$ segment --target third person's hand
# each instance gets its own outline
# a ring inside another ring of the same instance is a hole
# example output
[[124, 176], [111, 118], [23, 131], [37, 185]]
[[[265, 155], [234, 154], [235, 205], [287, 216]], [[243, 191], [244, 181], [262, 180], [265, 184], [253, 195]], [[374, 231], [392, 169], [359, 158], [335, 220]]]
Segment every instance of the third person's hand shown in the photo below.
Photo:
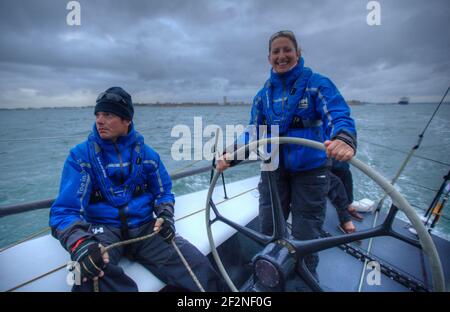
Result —
[[216, 169], [218, 172], [222, 172], [229, 168], [230, 166], [230, 164], [226, 161], [229, 160], [230, 153], [225, 153], [225, 154], [221, 156], [218, 160], [216, 165]]

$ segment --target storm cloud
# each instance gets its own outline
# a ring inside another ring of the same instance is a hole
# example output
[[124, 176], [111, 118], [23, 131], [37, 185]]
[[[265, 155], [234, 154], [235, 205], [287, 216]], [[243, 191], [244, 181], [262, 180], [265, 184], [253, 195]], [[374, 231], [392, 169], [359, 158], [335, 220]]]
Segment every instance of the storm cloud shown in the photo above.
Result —
[[97, 94], [113, 85], [121, 86], [131, 93], [135, 102], [220, 102], [225, 95], [229, 100], [250, 102], [269, 74], [270, 66], [267, 60], [269, 36], [279, 29], [292, 29], [296, 34], [301, 46], [306, 66], [331, 78], [346, 98], [372, 102], [396, 102], [400, 96], [409, 96], [413, 102], [439, 101], [450, 82], [450, 2], [446, 0], [421, 1], [417, 0], [379, 1], [381, 10], [381, 26], [368, 26], [366, 19], [369, 11], [366, 7], [369, 1], [359, 0], [264, 1], [259, 0], [237, 1], [196, 0], [144, 1], [78, 1], [81, 6], [81, 26], [69, 26], [66, 22], [68, 1], [20, 1], [6, 0], [0, 2], [0, 108], [56, 106], [76, 106], [93, 105]]

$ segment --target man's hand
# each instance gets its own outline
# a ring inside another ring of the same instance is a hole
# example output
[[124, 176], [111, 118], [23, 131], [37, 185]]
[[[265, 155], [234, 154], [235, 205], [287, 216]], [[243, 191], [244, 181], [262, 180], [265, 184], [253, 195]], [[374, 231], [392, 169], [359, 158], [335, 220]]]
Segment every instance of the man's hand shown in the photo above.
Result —
[[175, 226], [174, 221], [173, 214], [167, 211], [163, 211], [157, 218], [154, 225], [154, 231], [159, 233], [167, 243], [171, 243], [172, 240], [175, 236]]
[[109, 262], [109, 256], [104, 247], [95, 240], [91, 239], [86, 239], [85, 241], [81, 242], [71, 254], [71, 259], [79, 264], [82, 281], [85, 282], [91, 279], [95, 280], [104, 276], [103, 270]]
[[328, 140], [324, 142], [324, 144], [326, 149], [326, 153], [328, 158], [334, 158], [339, 161], [347, 161], [351, 159], [354, 155], [354, 151], [352, 147], [344, 142], [338, 139], [332, 141]]
[[230, 153], [226, 153], [225, 154], [221, 156], [218, 160], [217, 164], [216, 165], [216, 169], [218, 172], [222, 172], [229, 168], [230, 166], [230, 164], [225, 160], [229, 160]]

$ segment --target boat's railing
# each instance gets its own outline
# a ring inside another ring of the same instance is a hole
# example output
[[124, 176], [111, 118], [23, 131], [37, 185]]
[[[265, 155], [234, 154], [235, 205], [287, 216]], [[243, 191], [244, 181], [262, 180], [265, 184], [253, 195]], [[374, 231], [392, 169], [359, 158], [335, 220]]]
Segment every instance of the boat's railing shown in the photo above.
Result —
[[[19, 204], [11, 205], [0, 207], [0, 218], [6, 216], [42, 209], [50, 208], [55, 200], [53, 197], [52, 199], [48, 199], [29, 202]], [[213, 166], [208, 165], [197, 168], [187, 170], [179, 171], [170, 174], [171, 180], [176, 180], [195, 175], [211, 171]], [[252, 160], [248, 160], [238, 164], [241, 165], [257, 162], [258, 161]]]

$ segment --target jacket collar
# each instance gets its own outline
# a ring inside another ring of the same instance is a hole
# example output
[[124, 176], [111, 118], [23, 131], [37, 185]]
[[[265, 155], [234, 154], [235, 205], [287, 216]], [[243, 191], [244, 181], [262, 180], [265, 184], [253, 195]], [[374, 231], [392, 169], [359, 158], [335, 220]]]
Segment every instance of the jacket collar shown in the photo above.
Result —
[[[116, 142], [119, 148], [124, 148], [134, 144], [141, 136], [134, 128], [134, 124], [133, 121], [130, 125], [130, 128], [128, 133], [126, 136], [122, 136], [118, 138]], [[94, 122], [93, 130], [89, 136], [89, 140], [93, 140], [100, 145], [101, 148], [104, 149], [108, 150], [110, 149], [114, 149], [114, 143], [110, 140], [105, 140], [101, 138], [96, 127], [95, 123]]]

